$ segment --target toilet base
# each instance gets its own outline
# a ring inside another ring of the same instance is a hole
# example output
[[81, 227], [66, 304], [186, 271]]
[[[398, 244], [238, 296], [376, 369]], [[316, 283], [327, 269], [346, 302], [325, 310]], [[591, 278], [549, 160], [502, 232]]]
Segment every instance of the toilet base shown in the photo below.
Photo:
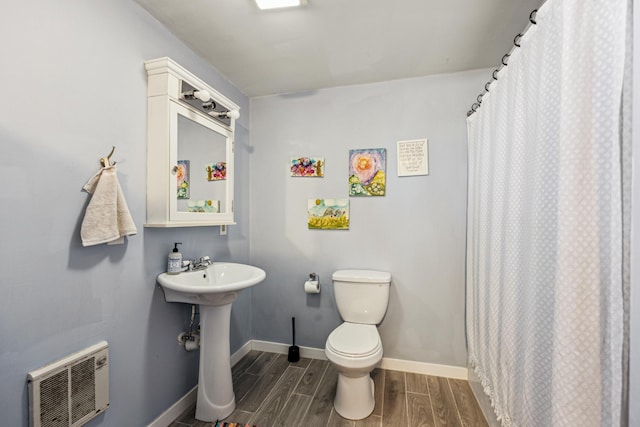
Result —
[[344, 418], [354, 420], [359, 420], [368, 417], [373, 411], [375, 406], [374, 391], [374, 385], [373, 381], [368, 373], [362, 376], [354, 377], [347, 376], [339, 372], [338, 377], [336, 393], [334, 401], [334, 407], [337, 413]]

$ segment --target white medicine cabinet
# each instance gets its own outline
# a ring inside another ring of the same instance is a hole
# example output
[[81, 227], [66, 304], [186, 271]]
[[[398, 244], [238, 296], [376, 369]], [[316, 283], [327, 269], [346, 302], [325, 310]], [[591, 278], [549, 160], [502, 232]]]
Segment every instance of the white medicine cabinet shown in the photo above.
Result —
[[148, 77], [147, 96], [148, 119], [147, 152], [147, 215], [145, 227], [178, 227], [227, 225], [234, 224], [234, 139], [235, 121], [239, 116], [239, 107], [234, 103], [169, 58], [165, 57], [144, 62]]

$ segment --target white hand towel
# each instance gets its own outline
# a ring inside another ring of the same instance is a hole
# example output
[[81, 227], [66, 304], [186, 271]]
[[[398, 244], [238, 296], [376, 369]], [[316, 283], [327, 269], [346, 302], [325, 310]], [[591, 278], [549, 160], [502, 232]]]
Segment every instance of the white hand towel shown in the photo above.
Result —
[[112, 244], [119, 244], [124, 243], [124, 236], [137, 235], [137, 230], [129, 212], [127, 204], [117, 177], [117, 170], [115, 165], [109, 167], [101, 168], [82, 188], [93, 196], [87, 207], [81, 227], [81, 235], [83, 247], [105, 243]]

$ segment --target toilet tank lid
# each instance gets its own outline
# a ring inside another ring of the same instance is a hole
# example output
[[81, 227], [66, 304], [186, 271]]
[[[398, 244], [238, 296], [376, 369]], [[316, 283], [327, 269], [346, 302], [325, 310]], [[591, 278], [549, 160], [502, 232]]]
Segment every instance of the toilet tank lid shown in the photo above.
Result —
[[391, 280], [391, 274], [387, 272], [371, 270], [365, 270], [349, 269], [347, 270], [340, 270], [333, 273], [332, 278], [335, 281], [364, 282], [362, 283], [389, 283]]

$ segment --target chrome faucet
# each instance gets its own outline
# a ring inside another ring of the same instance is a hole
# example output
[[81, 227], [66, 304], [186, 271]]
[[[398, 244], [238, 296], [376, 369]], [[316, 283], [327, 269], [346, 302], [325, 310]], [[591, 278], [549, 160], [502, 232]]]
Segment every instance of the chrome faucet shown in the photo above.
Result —
[[181, 271], [197, 271], [205, 269], [214, 262], [208, 256], [204, 256], [196, 260], [182, 260], [182, 267]]
[[196, 260], [192, 261], [190, 271], [196, 271], [200, 270], [205, 269], [210, 265], [213, 263], [210, 258], [209, 256], [203, 256], [196, 261]]
[[193, 262], [190, 260], [183, 260], [182, 263], [182, 267], [180, 271], [182, 272], [187, 271], [192, 271], [193, 266]]

